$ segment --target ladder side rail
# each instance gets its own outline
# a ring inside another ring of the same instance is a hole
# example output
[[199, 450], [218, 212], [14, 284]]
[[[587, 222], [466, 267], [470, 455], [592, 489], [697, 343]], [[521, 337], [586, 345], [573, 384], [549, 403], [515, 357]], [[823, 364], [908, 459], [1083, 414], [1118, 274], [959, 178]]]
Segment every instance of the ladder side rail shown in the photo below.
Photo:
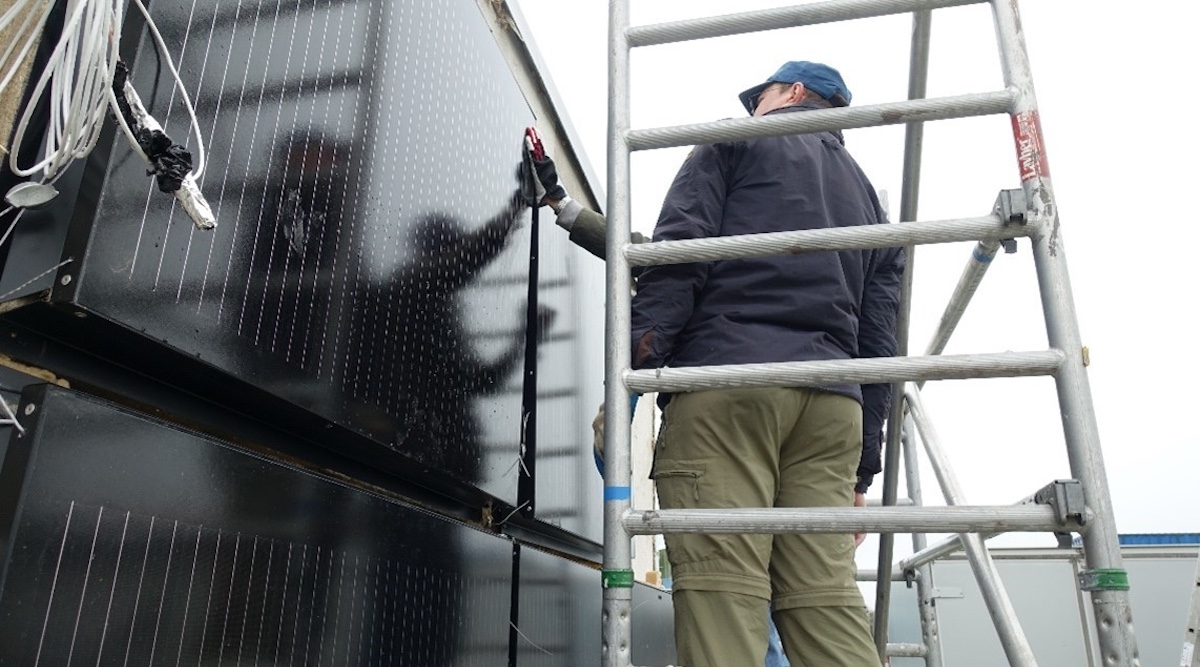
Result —
[[[979, 534], [964, 534], [960, 536], [986, 605], [995, 625], [1001, 643], [1010, 664], [1016, 667], [1036, 667], [1037, 661], [1017, 618], [1016, 612], [983, 539]], [[908, 408], [948, 505], [958, 505], [965, 502], [965, 497], [940, 442], [938, 435], [925, 410], [918, 391], [913, 386], [904, 393]]]
[[1192, 591], [1185, 628], [1183, 647], [1181, 652], [1180, 667], [1200, 667], [1200, 652], [1196, 651], [1197, 636], [1200, 629], [1200, 555], [1198, 555], [1197, 566], [1193, 582]]
[[1048, 532], [1082, 532], [1084, 524], [1077, 518], [1061, 519], [1052, 507], [1041, 505], [1018, 506], [1010, 505], [930, 506], [919, 508], [894, 507], [736, 508], [672, 510], [654, 509], [631, 509], [622, 516], [621, 521], [630, 535], [650, 535], [671, 533], [752, 534], [819, 534], [923, 532], [930, 533]]
[[840, 382], [860, 384], [906, 382], [919, 380], [1015, 377], [1053, 375], [1064, 361], [1064, 354], [1058, 350], [1044, 351], [833, 360], [664, 368], [628, 371], [624, 374], [625, 388], [638, 393], [695, 391], [717, 388], [775, 387], [785, 386], [818, 387]]
[[988, 0], [827, 0], [821, 2], [727, 14], [700, 18], [635, 26], [628, 28], [627, 39], [631, 47], [652, 46], [815, 25], [982, 3]]
[[626, 245], [625, 255], [631, 266], [649, 266], [809, 252], [867, 249], [986, 240], [998, 243], [1002, 239], [1028, 236], [1036, 232], [1030, 226], [1009, 223], [994, 215], [945, 220], [869, 225], [721, 236], [681, 240], [660, 241]]
[[1057, 205], [1053, 192], [1028, 59], [1016, 0], [991, 0], [1006, 85], [1019, 91], [1011, 113], [1022, 186], [1029, 206], [1029, 219], [1044, 221], [1046, 233], [1033, 237], [1033, 253], [1050, 346], [1067, 352], [1067, 362], [1055, 377], [1068, 457], [1073, 477], [1081, 482], [1086, 503], [1096, 517], [1082, 537], [1085, 554], [1084, 588], [1090, 591], [1100, 648], [1104, 664], [1137, 665], [1138, 652], [1129, 598], [1127, 574], [1123, 565], [1092, 398], [1083, 358], [1083, 350], [1062, 241]]
[[631, 235], [630, 154], [625, 138], [630, 124], [630, 52], [624, 36], [629, 23], [629, 0], [609, 0], [609, 58], [607, 144], [606, 318], [605, 339], [605, 403], [604, 532], [602, 571], [602, 667], [629, 667], [632, 657], [631, 622], [633, 577], [631, 536], [624, 528], [621, 518], [631, 505], [631, 405], [621, 375], [631, 366], [629, 336], [631, 317], [630, 270], [622, 250]]
[[[908, 569], [915, 569], [915, 584], [917, 589], [918, 611], [923, 643], [927, 650], [923, 656], [926, 667], [943, 667], [943, 655], [940, 640], [940, 628], [934, 592], [935, 584], [932, 567], [929, 563], [916, 568], [898, 568], [895, 574], [903, 581]], [[914, 507], [924, 507], [917, 446], [915, 442], [915, 423], [910, 414], [905, 414], [901, 441], [903, 460], [906, 476], [906, 486], [908, 499]], [[917, 553], [927, 548], [927, 536], [922, 533], [912, 533], [913, 552]], [[890, 580], [894, 581], [898, 578], [894, 576]]]
[[[883, 445], [882, 468], [882, 499], [885, 504], [895, 503], [898, 496], [898, 468], [902, 453], [903, 402], [897, 399], [903, 390], [902, 385], [893, 385]], [[923, 122], [910, 122], [905, 127], [905, 143], [902, 174], [900, 221], [917, 220], [918, 200], [924, 131]], [[914, 11], [910, 53], [908, 100], [926, 99], [932, 22], [932, 10]], [[907, 356], [910, 352], [909, 338], [915, 262], [915, 245], [905, 246], [905, 266], [901, 279], [899, 308], [896, 324], [897, 355]], [[889, 630], [891, 590], [890, 577], [886, 577], [875, 593], [874, 636], [877, 650], [881, 655], [885, 653]], [[893, 566], [895, 537], [881, 534], [877, 556], [878, 570], [885, 571]], [[940, 646], [937, 653], [936, 661], [940, 664]], [[928, 653], [925, 661], [928, 667], [931, 660]], [[922, 615], [923, 635], [926, 626]]]
[[1012, 89], [870, 105], [810, 110], [802, 114], [782, 114], [712, 121], [701, 123], [630, 130], [625, 137], [630, 150], [638, 151], [826, 131], [875, 127], [918, 122], [1003, 114], [1008, 113], [1016, 94]]

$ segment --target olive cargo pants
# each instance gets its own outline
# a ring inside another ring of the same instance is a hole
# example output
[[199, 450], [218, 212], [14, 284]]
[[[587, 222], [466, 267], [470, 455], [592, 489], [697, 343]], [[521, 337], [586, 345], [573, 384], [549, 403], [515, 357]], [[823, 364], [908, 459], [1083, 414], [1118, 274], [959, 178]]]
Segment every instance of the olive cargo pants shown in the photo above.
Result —
[[[793, 667], [879, 667], [879, 662], [869, 629], [864, 603], [855, 580], [854, 544], [852, 535], [708, 535], [676, 533], [665, 537], [673, 578], [676, 641], [679, 662], [686, 667], [762, 667], [767, 646], [766, 602], [770, 600], [788, 658]], [[862, 443], [862, 410], [854, 398], [810, 389], [769, 388], [708, 391], [675, 395], [665, 410], [664, 424], [656, 451], [653, 475], [663, 509], [852, 506], [854, 482]]]

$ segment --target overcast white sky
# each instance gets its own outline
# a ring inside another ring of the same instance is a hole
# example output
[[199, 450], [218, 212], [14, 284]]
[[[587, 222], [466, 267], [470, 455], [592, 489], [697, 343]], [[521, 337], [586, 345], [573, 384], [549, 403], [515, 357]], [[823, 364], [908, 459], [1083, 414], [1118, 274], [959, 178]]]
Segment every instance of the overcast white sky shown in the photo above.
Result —
[[[1192, 192], [1199, 181], [1200, 134], [1189, 102], [1200, 49], [1193, 33], [1200, 7], [1175, 0], [1146, 0], [1135, 3], [1026, 0], [1022, 15], [1083, 340], [1091, 352], [1090, 378], [1119, 532], [1200, 532], [1200, 437], [1189, 421], [1196, 403], [1195, 306], [1191, 252], [1200, 240]], [[858, 105], [897, 101], [906, 97], [911, 17], [906, 15], [635, 50], [633, 61], [633, 126], [643, 128], [744, 116], [735, 93], [763, 80], [787, 59], [820, 60], [841, 69]], [[1069, 473], [1052, 379], [946, 381], [928, 385], [924, 398], [971, 504], [1008, 504]], [[607, 1], [511, 0], [519, 9], [578, 136], [579, 144], [603, 185], [606, 141]], [[1007, 116], [927, 124], [919, 220], [986, 215], [999, 190], [1020, 186]], [[1022, 240], [1017, 254], [998, 256], [946, 352], [963, 353], [1045, 349], [1047, 344], [1029, 244]], [[929, 97], [989, 91], [1003, 87], [989, 8], [987, 4], [935, 11]], [[922, 353], [974, 244], [920, 247], [917, 252], [911, 354]], [[892, 209], [898, 215], [903, 129], [895, 127], [848, 131], [847, 143], [877, 187], [891, 193]], [[659, 204], [687, 149], [635, 153], [633, 165], [634, 228], [652, 231]], [[780, 1], [646, 0], [632, 3], [633, 23], [644, 24], [793, 4]], [[1003, 544], [1053, 544], [1047, 535], [999, 538]], [[926, 503], [942, 502], [936, 479], [923, 475]], [[875, 557], [869, 546], [859, 557], [866, 565]], [[898, 554], [909, 548], [907, 539], [898, 539]]]

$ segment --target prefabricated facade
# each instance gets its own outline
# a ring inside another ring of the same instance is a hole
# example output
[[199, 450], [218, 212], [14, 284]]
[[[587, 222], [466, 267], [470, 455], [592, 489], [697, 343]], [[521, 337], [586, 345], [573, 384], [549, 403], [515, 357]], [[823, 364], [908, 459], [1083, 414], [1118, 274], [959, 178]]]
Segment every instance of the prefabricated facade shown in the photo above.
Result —
[[[208, 153], [198, 185], [218, 221], [215, 230], [198, 230], [171, 195], [159, 191], [122, 134], [109, 122], [95, 149], [57, 181], [58, 198], [23, 213], [0, 253], [0, 356], [16, 423], [6, 435], [0, 479], [0, 664], [141, 662], [477, 665], [579, 665], [599, 659], [601, 484], [592, 461], [590, 422], [602, 397], [602, 263], [574, 247], [551, 220], [509, 211], [518, 188], [524, 128], [538, 126], [574, 195], [599, 208], [588, 166], [573, 152], [571, 131], [510, 7], [496, 2], [337, 0], [330, 2], [191, 0], [149, 8], [190, 97]], [[196, 152], [185, 104], [140, 15], [128, 11], [120, 53], [131, 68], [130, 83], [169, 135]], [[647, 630], [634, 655], [641, 662], [670, 663], [669, 598], [657, 589], [638, 585]], [[34, 81], [64, 22], [65, 1], [55, 8], [30, 73]], [[13, 151], [37, 153], [37, 132]], [[18, 180], [5, 170], [4, 191]]]

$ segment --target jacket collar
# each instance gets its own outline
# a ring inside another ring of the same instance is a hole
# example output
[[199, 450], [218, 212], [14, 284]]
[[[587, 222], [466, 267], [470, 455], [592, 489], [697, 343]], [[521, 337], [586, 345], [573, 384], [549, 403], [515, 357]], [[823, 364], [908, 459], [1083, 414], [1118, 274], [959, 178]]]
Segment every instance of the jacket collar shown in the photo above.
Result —
[[[802, 102], [797, 104], [787, 106], [776, 109], [769, 112], [765, 115], [788, 113], [815, 110], [825, 108], [813, 102]], [[829, 130], [828, 132], [834, 135], [840, 144], [845, 145], [844, 136], [840, 130]]]

